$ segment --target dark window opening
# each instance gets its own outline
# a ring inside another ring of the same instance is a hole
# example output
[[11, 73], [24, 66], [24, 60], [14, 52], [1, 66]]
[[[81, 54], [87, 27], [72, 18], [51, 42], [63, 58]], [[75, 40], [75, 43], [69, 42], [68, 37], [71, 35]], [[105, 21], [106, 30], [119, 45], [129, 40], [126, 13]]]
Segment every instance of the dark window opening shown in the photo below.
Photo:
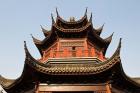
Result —
[[76, 57], [76, 50], [75, 52], [76, 48], [74, 45], [72, 48], [72, 57]]
[[77, 48], [74, 46], [73, 45], [72, 50], [75, 50]]

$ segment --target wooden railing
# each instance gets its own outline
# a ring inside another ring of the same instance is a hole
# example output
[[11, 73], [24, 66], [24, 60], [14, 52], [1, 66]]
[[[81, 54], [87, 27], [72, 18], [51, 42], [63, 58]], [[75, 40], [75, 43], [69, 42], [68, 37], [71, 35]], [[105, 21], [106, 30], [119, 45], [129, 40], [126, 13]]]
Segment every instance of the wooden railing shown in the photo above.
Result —
[[[91, 57], [95, 55], [89, 50], [70, 50], [72, 51], [66, 50], [62, 50], [64, 51], [52, 51], [50, 54], [51, 59], [52, 58], [61, 57], [59, 58], [64, 57]], [[52, 55], [51, 56], [51, 54], [52, 54]]]
[[47, 52], [44, 52], [42, 60], [45, 61], [49, 58], [62, 58], [77, 57], [96, 57], [103, 61], [105, 59], [102, 53], [103, 52], [95, 52], [95, 50], [94, 49], [84, 50], [78, 49], [80, 50], [70, 50], [64, 49], [63, 51], [59, 51], [51, 50]]

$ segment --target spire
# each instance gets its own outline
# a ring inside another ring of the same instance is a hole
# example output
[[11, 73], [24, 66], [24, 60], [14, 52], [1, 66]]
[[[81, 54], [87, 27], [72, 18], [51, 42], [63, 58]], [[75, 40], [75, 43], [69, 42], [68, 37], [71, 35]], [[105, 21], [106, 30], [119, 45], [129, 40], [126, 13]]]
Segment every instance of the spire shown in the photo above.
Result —
[[110, 43], [112, 40], [112, 39], [114, 32], [108, 37], [109, 38], [104, 39], [106, 43], [107, 42], [109, 45]]
[[53, 25], [55, 23], [52, 12], [51, 14], [52, 22]]
[[36, 44], [40, 44], [41, 42], [41, 41], [37, 39], [31, 34], [31, 36], [33, 40], [34, 43]]

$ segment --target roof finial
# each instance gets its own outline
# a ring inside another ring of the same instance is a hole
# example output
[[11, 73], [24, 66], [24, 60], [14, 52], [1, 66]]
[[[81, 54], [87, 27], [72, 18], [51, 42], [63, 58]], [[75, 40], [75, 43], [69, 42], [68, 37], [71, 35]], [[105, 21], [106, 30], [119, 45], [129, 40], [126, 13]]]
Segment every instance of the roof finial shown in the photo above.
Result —
[[26, 41], [24, 41], [24, 48], [28, 47], [26, 45]]
[[30, 34], [34, 42], [34, 44], [36, 40], [32, 34]]
[[47, 30], [42, 27], [44, 26], [40, 25], [42, 31], [44, 34]]
[[43, 28], [41, 24], [40, 26], [42, 28]]
[[70, 17], [70, 22], [74, 22], [75, 20], [75, 18], [74, 17]]
[[56, 12], [58, 18], [59, 16], [59, 14], [56, 6]]
[[40, 44], [41, 42], [41, 41], [37, 39], [31, 34], [30, 34], [32, 38], [34, 43], [36, 44]]
[[28, 56], [28, 51], [26, 43], [26, 41], [24, 41], [24, 45], [25, 55]]
[[52, 22], [53, 25], [55, 23], [52, 12], [51, 14]]
[[[27, 59], [29, 57], [34, 59], [29, 52], [28, 47], [27, 49], [26, 41], [24, 41], [24, 47], [26, 58]], [[24, 61], [27, 62], [29, 61]]]
[[[104, 27], [105, 23], [103, 23], [103, 25], [98, 29], [102, 31]], [[113, 33], [114, 33], [114, 32], [113, 31]]]
[[30, 34], [33, 39], [34, 39], [33, 35], [31, 34]]
[[[104, 27], [105, 23], [103, 23], [102, 28]], [[113, 31], [113, 33], [114, 33], [114, 32]]]
[[109, 37], [104, 40], [109, 43], [113, 40], [112, 39], [114, 32], [109, 36]]
[[121, 48], [122, 40], [122, 38], [120, 38], [119, 43], [119, 48]]
[[96, 34], [100, 36], [100, 34], [101, 34], [103, 30], [104, 24], [102, 26], [97, 29], [96, 30]]
[[116, 50], [118, 55], [120, 56], [121, 48], [122, 42], [122, 38], [120, 38], [119, 43], [117, 50]]
[[43, 28], [42, 25], [40, 25], [41, 29]]
[[92, 12], [89, 20], [89, 22], [93, 23], [92, 22]]
[[[104, 27], [105, 23], [103, 23], [103, 25], [98, 29], [102, 31]], [[113, 33], [114, 33], [114, 32], [113, 31]]]
[[114, 31], [111, 36], [112, 38], [114, 34]]
[[86, 17], [87, 15], [87, 11], [88, 7], [86, 7], [85, 14]]
[[121, 48], [122, 38], [120, 38], [118, 46], [114, 54], [113, 53], [113, 57], [115, 55], [121, 56], [120, 55]]

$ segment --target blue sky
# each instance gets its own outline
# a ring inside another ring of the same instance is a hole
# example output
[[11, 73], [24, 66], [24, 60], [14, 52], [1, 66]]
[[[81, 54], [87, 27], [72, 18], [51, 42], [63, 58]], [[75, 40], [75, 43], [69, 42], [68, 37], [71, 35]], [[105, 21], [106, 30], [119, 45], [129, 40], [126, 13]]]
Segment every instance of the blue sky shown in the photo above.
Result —
[[101, 25], [105, 23], [104, 29], [102, 35], [100, 35], [104, 38], [108, 37], [108, 36], [114, 32], [113, 40], [111, 44], [108, 49], [106, 56], [109, 57], [113, 54], [118, 44], [119, 38], [123, 38], [122, 43], [121, 57], [124, 71], [128, 76], [135, 77], [140, 77], [140, 55], [139, 57], [140, 49], [139, 51], [140, 45], [139, 41], [140, 39], [140, 1], [138, 0], [68, 0], [14, 0], [0, 0], [0, 75], [1, 75], [8, 78], [17, 78], [21, 75], [23, 68], [25, 57], [24, 49], [23, 45], [23, 41], [27, 41], [27, 45], [31, 53], [35, 58], [39, 58], [40, 57], [39, 53], [37, 49], [33, 43], [30, 34], [32, 34], [36, 37], [40, 39], [43, 39], [44, 37], [41, 31], [40, 25], [47, 29], [51, 29], [51, 13], [53, 13], [54, 17], [56, 17], [55, 8], [57, 7], [60, 15], [65, 19], [68, 20], [72, 16], [76, 18], [77, 20], [81, 18], [84, 14], [86, 7], [88, 7], [88, 15], [89, 17], [92, 11], [93, 15], [93, 24], [95, 28], [97, 28], [101, 26]]

